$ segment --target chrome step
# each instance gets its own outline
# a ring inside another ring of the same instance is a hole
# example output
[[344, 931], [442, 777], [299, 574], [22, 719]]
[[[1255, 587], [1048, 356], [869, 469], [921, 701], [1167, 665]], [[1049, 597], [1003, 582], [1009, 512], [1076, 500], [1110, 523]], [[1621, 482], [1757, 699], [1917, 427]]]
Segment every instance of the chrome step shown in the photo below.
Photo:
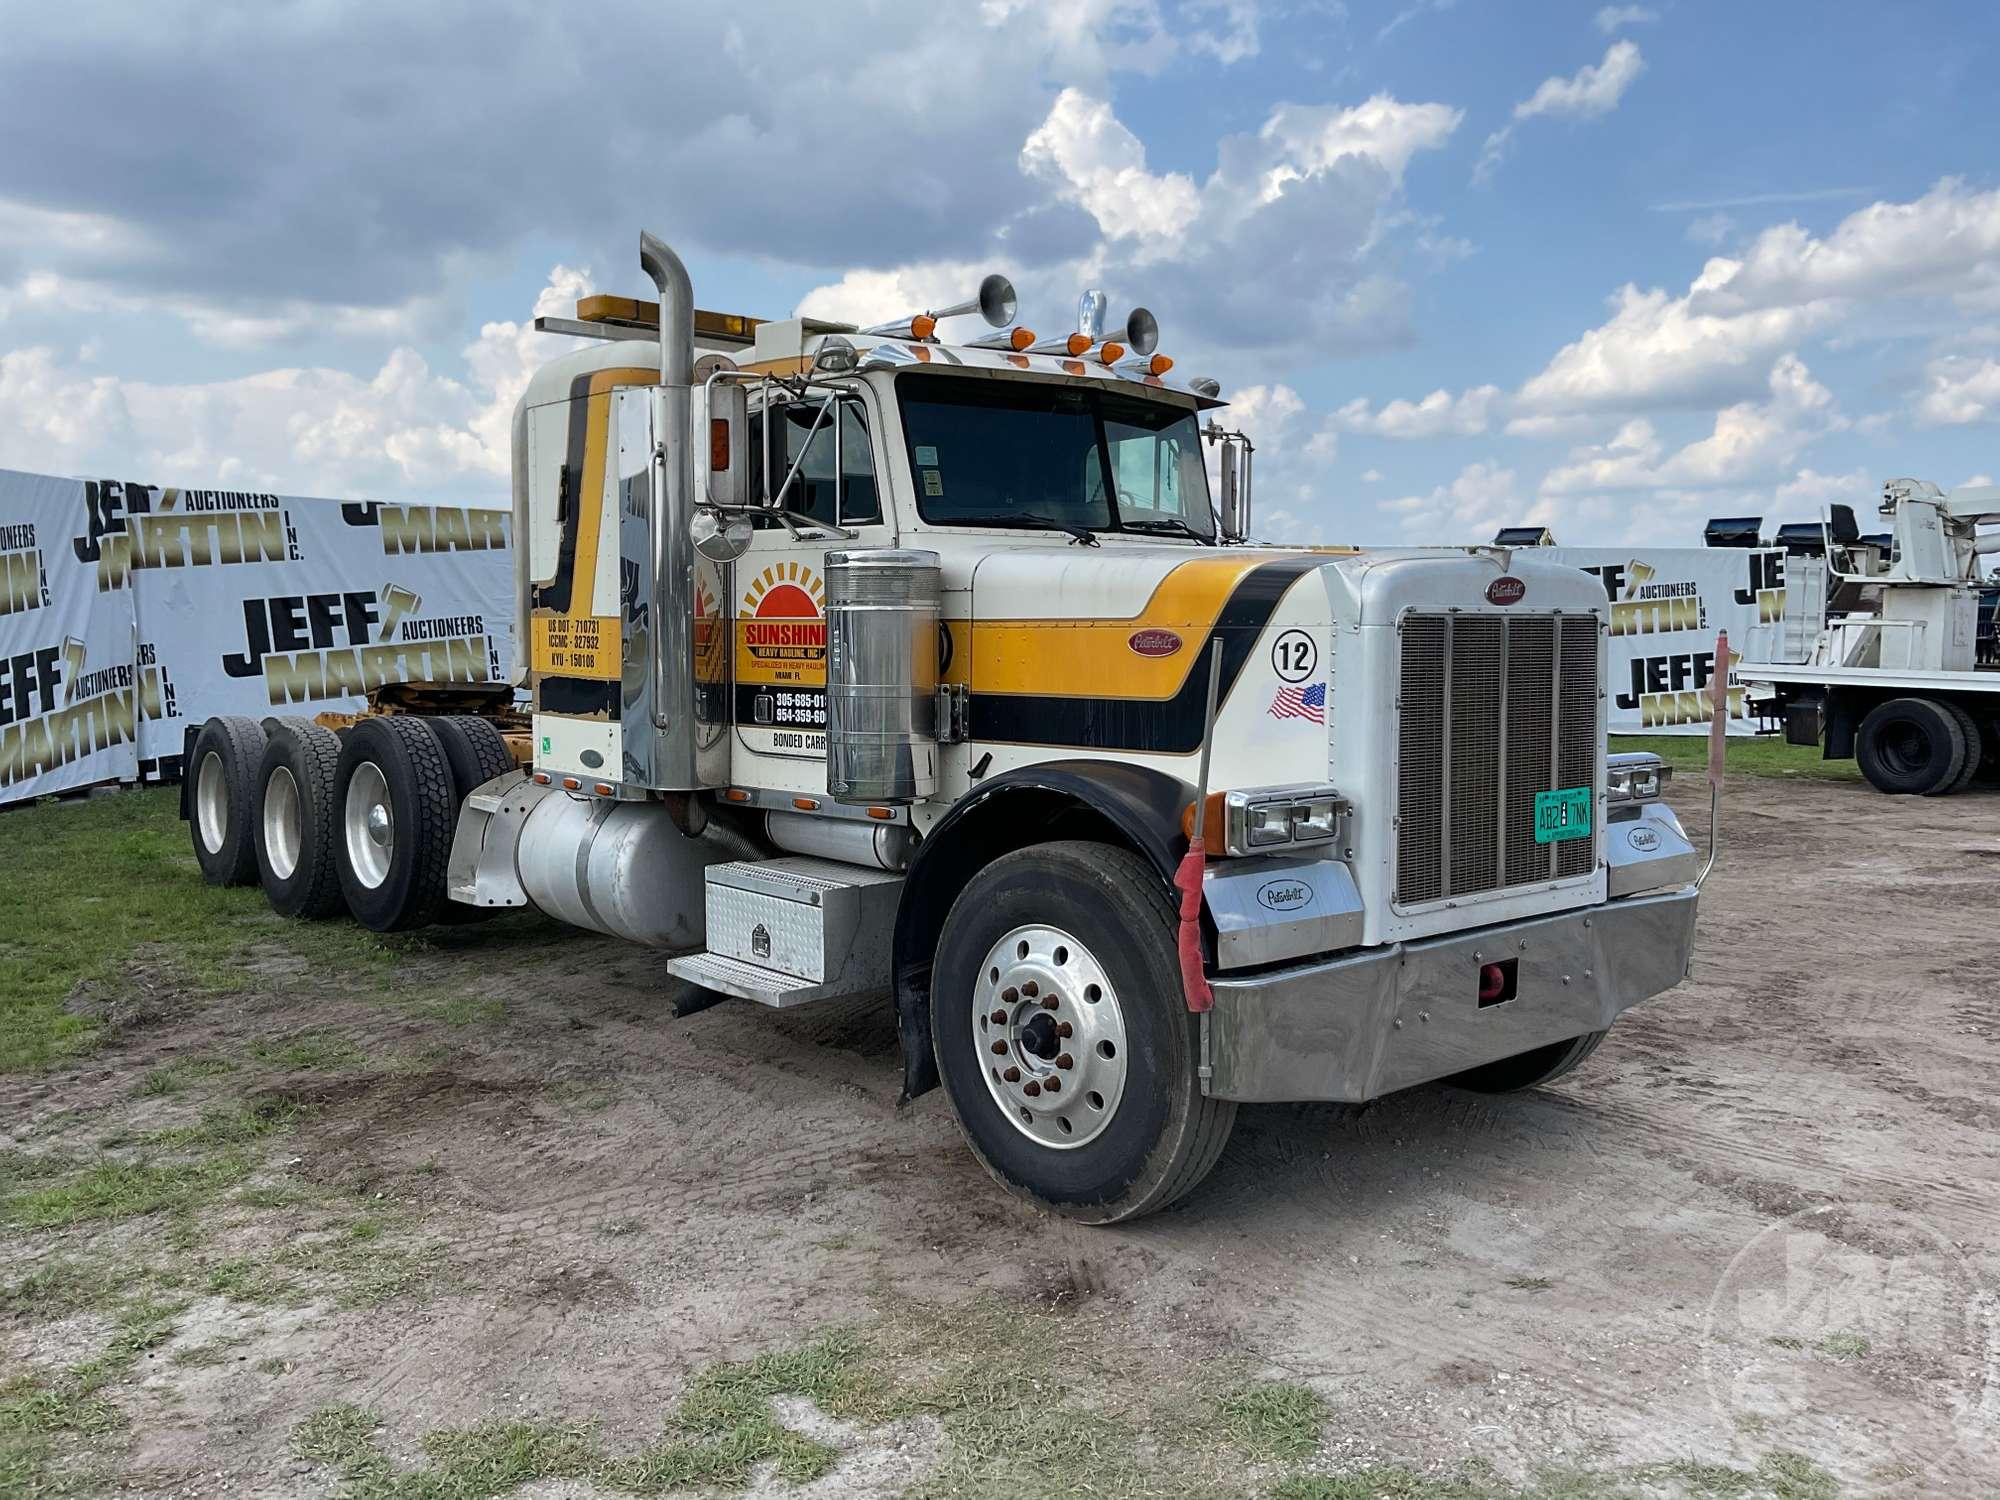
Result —
[[816, 983], [710, 952], [673, 958], [667, 962], [668, 972], [704, 988], [774, 1008], [785, 1008], [859, 992], [841, 983]]

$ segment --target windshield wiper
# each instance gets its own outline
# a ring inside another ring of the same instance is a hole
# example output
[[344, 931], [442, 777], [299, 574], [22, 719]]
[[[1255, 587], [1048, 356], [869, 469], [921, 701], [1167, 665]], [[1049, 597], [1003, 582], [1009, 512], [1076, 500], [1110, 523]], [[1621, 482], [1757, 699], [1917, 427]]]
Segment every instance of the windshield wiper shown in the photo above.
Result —
[[1087, 528], [1033, 512], [1009, 512], [950, 516], [949, 524], [980, 525], [1060, 530], [1081, 546], [1099, 546], [1098, 537]]
[[1181, 519], [1172, 517], [1161, 517], [1145, 519], [1135, 519], [1121, 518], [1120, 530], [1160, 534], [1177, 534], [1189, 537], [1205, 544], [1214, 545], [1210, 537], [1197, 531]]

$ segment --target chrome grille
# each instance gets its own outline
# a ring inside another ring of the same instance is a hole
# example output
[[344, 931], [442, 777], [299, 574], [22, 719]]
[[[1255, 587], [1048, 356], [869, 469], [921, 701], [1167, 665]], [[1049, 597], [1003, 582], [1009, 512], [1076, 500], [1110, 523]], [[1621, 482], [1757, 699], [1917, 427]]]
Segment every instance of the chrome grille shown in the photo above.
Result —
[[1596, 785], [1599, 739], [1599, 631], [1596, 616], [1425, 612], [1406, 615], [1402, 624], [1396, 898], [1400, 907], [1586, 875], [1595, 867], [1597, 837], [1538, 845], [1534, 839], [1534, 802], [1538, 791]]

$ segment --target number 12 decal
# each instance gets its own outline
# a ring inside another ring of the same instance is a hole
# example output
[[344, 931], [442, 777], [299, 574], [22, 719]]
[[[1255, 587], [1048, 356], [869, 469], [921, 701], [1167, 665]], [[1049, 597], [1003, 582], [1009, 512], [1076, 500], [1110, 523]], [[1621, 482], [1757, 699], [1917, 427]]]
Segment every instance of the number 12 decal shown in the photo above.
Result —
[[1301, 628], [1284, 630], [1273, 643], [1271, 657], [1273, 668], [1282, 681], [1294, 683], [1299, 682], [1311, 676], [1317, 666], [1317, 646], [1311, 634]]

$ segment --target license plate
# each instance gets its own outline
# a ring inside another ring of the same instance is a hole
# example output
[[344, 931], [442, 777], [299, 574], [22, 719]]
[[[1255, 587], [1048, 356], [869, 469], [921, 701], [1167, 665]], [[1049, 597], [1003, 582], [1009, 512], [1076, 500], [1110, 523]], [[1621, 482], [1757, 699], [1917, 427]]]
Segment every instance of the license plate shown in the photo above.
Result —
[[1588, 787], [1537, 792], [1535, 802], [1535, 838], [1538, 845], [1588, 837], [1592, 831], [1593, 793]]

